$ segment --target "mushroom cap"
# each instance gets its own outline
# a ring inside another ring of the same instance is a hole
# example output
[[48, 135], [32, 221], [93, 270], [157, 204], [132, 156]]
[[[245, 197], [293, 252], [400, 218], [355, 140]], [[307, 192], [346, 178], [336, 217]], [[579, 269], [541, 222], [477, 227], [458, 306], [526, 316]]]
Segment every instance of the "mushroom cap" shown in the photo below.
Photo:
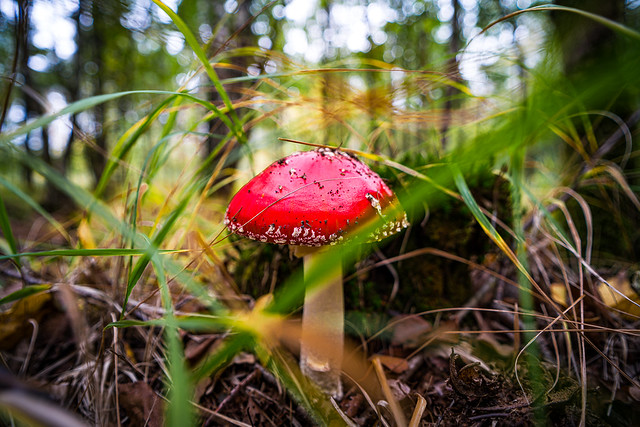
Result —
[[319, 246], [341, 242], [347, 238], [350, 230], [378, 216], [385, 221], [372, 233], [369, 240], [379, 240], [400, 231], [408, 225], [406, 215], [400, 207], [396, 197], [380, 177], [362, 162], [350, 155], [340, 151], [328, 149], [318, 149], [312, 151], [298, 152], [273, 163], [242, 187], [232, 199], [226, 211], [224, 222], [231, 232], [264, 242], [308, 246]]

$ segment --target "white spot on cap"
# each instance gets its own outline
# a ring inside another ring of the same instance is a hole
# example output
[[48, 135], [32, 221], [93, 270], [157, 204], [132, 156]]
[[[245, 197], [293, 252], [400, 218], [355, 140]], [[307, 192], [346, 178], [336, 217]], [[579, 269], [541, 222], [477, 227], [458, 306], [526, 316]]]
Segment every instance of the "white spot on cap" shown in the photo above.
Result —
[[377, 212], [382, 218], [383, 216], [381, 206], [379, 200], [369, 193], [367, 193], [366, 196], [372, 206]]

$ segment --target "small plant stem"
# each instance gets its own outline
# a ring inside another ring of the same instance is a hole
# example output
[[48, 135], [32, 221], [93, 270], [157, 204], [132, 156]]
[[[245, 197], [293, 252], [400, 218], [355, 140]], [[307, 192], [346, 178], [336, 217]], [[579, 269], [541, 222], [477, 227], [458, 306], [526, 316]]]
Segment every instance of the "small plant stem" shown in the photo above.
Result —
[[[304, 256], [304, 272], [306, 285], [302, 322], [300, 367], [303, 373], [324, 391], [332, 396], [337, 400], [341, 398], [343, 393], [340, 378], [344, 344], [344, 310], [341, 260], [336, 260], [335, 253], [331, 254], [328, 250], [319, 250]], [[320, 283], [316, 286], [309, 286], [314, 283]]]

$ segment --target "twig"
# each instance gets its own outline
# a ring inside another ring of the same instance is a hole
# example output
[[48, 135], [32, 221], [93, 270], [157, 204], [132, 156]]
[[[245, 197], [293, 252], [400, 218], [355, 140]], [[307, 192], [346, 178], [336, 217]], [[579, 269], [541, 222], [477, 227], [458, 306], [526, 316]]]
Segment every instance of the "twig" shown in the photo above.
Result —
[[[115, 401], [116, 417], [117, 421], [117, 425], [122, 425], [121, 420], [119, 404], [118, 376], [119, 367], [118, 364], [118, 356], [116, 351], [116, 347], [118, 342], [118, 328], [113, 328], [113, 339], [114, 369]], [[111, 315], [112, 322], [115, 322], [117, 319], [114, 313], [110, 313]]]
[[236, 385], [228, 395], [223, 400], [218, 406], [215, 411], [217, 413], [229, 402], [238, 395], [240, 391], [244, 389], [246, 385], [256, 377], [260, 371], [257, 369], [253, 369], [255, 370], [245, 377], [240, 383]]

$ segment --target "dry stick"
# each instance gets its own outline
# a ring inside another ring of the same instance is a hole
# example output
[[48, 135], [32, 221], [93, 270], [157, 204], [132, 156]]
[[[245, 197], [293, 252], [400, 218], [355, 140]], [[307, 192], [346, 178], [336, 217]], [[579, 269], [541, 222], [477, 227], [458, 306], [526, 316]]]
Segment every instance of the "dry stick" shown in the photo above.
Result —
[[384, 395], [388, 402], [395, 421], [398, 427], [403, 427], [407, 426], [406, 419], [398, 403], [394, 397], [392, 393], [384, 372], [381, 362], [380, 358], [374, 357], [372, 361], [374, 368], [380, 383]]
[[[581, 399], [581, 418], [580, 425], [584, 426], [586, 421], [587, 383], [586, 356], [586, 351], [584, 339], [584, 333], [579, 333], [578, 346], [578, 354], [580, 361]], [[589, 208], [585, 200], [569, 187], [564, 193], [574, 197], [581, 206], [587, 223], [587, 254], [585, 262], [590, 264], [590, 251], [592, 239], [592, 231], [590, 226], [592, 222]], [[572, 218], [564, 203], [558, 204], [558, 208], [562, 211], [571, 234], [575, 248], [575, 254], [579, 259], [583, 259], [582, 252], [582, 246], [580, 236], [576, 228]], [[580, 323], [578, 325], [578, 329], [584, 329], [584, 294], [584, 266], [580, 264], [578, 272], [580, 302], [578, 306]], [[573, 317], [576, 318], [575, 308], [573, 311]], [[570, 246], [569, 241], [565, 245]]]
[[[224, 415], [218, 413], [195, 402], [190, 402], [194, 407], [212, 416], [234, 425], [242, 427], [252, 427], [251, 425], [231, 418]], [[162, 398], [167, 400], [164, 397]]]
[[27, 321], [32, 325], [33, 330], [31, 338], [28, 348], [27, 354], [23, 363], [19, 371], [19, 375], [21, 376], [25, 373], [34, 350], [35, 342], [37, 338], [39, 329], [38, 324], [35, 319], [32, 318]]
[[232, 390], [223, 400], [214, 411], [217, 413], [229, 402], [236, 396], [239, 394], [242, 389], [244, 389], [247, 384], [255, 378], [260, 371], [256, 369], [245, 377], [240, 383], [235, 386]]
[[[114, 351], [114, 372], [115, 394], [115, 401], [116, 413], [117, 425], [121, 426], [121, 419], [119, 405], [118, 375], [119, 366], [118, 365], [118, 357], [117, 353], [118, 352]], [[113, 328], [113, 346], [115, 351], [118, 342], [118, 328]], [[117, 320], [115, 314], [111, 313], [112, 322], [115, 322]]]
[[[551, 333], [551, 338], [554, 350], [554, 354], [556, 359], [556, 375], [553, 383], [549, 390], [549, 392], [554, 389], [559, 381], [561, 367], [560, 360], [560, 352], [558, 344], [555, 333]], [[541, 304], [541, 308], [545, 315], [548, 315], [547, 310], [545, 306]], [[580, 330], [584, 332], [584, 327]]]

